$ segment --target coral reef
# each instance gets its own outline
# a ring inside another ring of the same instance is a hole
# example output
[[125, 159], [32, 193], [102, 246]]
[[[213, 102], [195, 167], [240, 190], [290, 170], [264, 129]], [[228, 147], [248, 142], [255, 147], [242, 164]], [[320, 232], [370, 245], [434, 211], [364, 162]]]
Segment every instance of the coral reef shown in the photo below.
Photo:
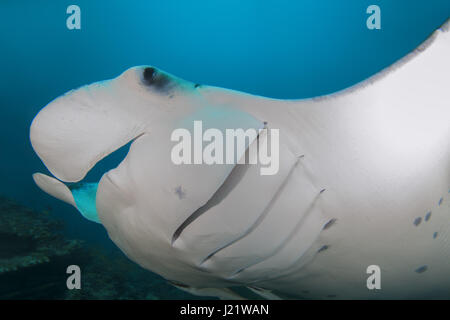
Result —
[[65, 239], [59, 232], [62, 227], [62, 222], [51, 218], [48, 211], [37, 212], [23, 206], [12, 200], [0, 196], [0, 299], [45, 298], [54, 298], [55, 288], [62, 287], [60, 281], [64, 281], [65, 275], [54, 277], [60, 273], [54, 272], [60, 267], [63, 271], [64, 259], [79, 252], [83, 241]]
[[75, 249], [80, 247], [82, 241], [74, 240], [66, 240], [60, 235], [54, 232], [57, 228], [61, 226], [61, 222], [50, 219], [46, 213], [39, 213], [20, 205], [13, 201], [0, 196], [0, 275], [4, 273], [18, 270], [18, 269], [49, 262], [52, 257], [66, 255]]

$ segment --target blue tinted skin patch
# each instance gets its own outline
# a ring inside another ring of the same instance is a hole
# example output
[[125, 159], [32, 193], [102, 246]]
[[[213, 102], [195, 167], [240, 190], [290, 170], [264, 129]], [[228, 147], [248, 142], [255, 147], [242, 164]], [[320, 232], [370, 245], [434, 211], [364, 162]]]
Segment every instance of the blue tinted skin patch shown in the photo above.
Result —
[[441, 197], [438, 203], [439, 207], [443, 202], [443, 197]]
[[433, 239], [436, 239], [438, 235], [438, 232], [434, 232], [433, 237]]
[[98, 185], [98, 183], [79, 183], [69, 186], [69, 188], [72, 192], [77, 208], [84, 217], [89, 220], [97, 223], [101, 223], [98, 217], [96, 206], [96, 196]]
[[422, 273], [426, 271], [428, 269], [427, 265], [423, 265], [425, 266], [422, 266], [415, 270], [416, 273]]
[[421, 223], [422, 219], [423, 218], [419, 217], [415, 219], [413, 223], [416, 227], [417, 226]]
[[431, 217], [432, 212], [431, 211], [427, 213], [425, 217], [425, 221], [428, 221]]

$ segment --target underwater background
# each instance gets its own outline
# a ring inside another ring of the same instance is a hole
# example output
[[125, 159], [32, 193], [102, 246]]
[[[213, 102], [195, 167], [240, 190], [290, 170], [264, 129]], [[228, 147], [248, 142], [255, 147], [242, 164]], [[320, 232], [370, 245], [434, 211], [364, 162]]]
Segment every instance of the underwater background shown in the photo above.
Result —
[[[196, 298], [167, 284], [165, 280], [129, 261], [109, 239], [104, 228], [83, 218], [76, 209], [45, 194], [34, 183], [31, 176], [34, 172], [48, 172], [32, 149], [29, 139], [29, 125], [38, 111], [55, 98], [70, 90], [89, 83], [115, 77], [130, 67], [138, 65], [152, 65], [192, 82], [229, 88], [274, 98], [304, 98], [330, 93], [352, 85], [383, 69], [415, 48], [450, 16], [450, 1], [446, 0], [348, 0], [344, 1], [328, 0], [229, 0], [225, 1], [137, 0], [133, 1], [115, 0], [52, 0], [0, 0], [0, 299], [173, 299]], [[120, 150], [98, 164], [88, 175], [88, 180], [98, 181], [102, 173], [118, 164], [128, 150]], [[70, 264], [78, 264], [83, 271], [82, 290], [67, 290], [65, 269]], [[76, 3], [81, 9], [81, 30], [70, 30], [66, 27], [67, 7]], [[374, 4], [381, 8], [381, 30], [369, 30], [366, 25], [368, 6]]]

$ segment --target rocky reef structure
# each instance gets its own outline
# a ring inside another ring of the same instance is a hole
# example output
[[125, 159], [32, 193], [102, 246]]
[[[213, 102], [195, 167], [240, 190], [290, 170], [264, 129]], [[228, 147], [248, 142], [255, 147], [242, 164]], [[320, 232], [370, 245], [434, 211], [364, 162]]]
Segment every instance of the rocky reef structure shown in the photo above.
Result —
[[67, 240], [55, 232], [61, 226], [61, 222], [49, 218], [47, 212], [39, 213], [32, 210], [3, 197], [0, 197], [0, 275], [21, 269], [49, 262], [51, 258], [66, 255], [80, 247], [82, 241], [74, 240]]
[[[0, 196], [0, 300], [27, 299], [194, 299], [200, 298], [179, 290], [169, 284], [162, 278], [140, 267], [128, 259], [116, 248], [105, 249], [104, 247], [95, 246], [86, 241], [66, 238], [62, 232], [64, 226], [61, 220], [54, 218], [49, 210], [37, 211], [26, 207], [10, 199]], [[68, 275], [66, 271], [68, 266], [75, 264], [81, 267], [81, 289], [69, 290], [66, 285]]]
[[58, 278], [55, 266], [63, 268], [64, 260], [77, 253], [81, 249], [82, 241], [65, 239], [59, 232], [62, 227], [62, 222], [51, 218], [48, 211], [38, 212], [21, 205], [14, 201], [0, 196], [0, 299], [16, 299], [43, 297], [48, 293], [48, 298], [54, 298], [55, 288], [64, 287], [64, 281], [60, 283], [65, 277], [64, 271]]

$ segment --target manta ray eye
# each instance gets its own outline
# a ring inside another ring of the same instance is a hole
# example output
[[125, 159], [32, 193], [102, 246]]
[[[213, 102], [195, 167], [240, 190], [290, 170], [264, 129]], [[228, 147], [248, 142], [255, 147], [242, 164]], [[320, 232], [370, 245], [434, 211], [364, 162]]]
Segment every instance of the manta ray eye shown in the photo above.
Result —
[[151, 67], [148, 67], [144, 69], [143, 76], [146, 81], [151, 81], [156, 70], [155, 69]]
[[143, 81], [146, 85], [154, 87], [161, 90], [161, 89], [165, 88], [170, 81], [169, 77], [163, 73], [157, 71], [154, 67], [148, 67], [144, 69], [143, 74]]

